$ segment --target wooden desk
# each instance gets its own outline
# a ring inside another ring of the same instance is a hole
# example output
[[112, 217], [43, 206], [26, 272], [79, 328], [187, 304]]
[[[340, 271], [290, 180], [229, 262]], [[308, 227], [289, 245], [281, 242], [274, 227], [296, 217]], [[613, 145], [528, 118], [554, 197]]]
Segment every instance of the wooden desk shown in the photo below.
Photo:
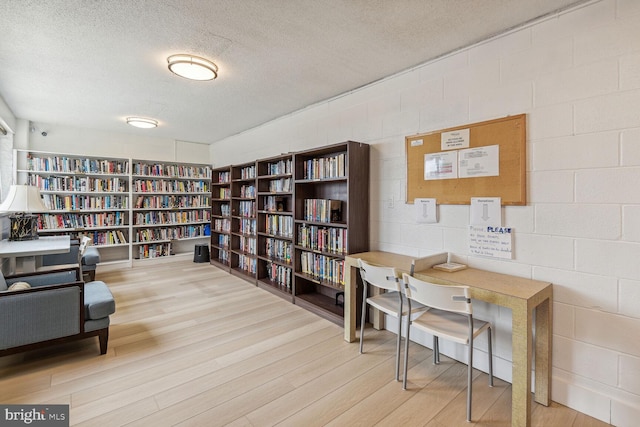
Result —
[[0, 258], [10, 258], [10, 263], [9, 274], [15, 273], [15, 258], [23, 258], [23, 270], [26, 272], [31, 272], [36, 270], [36, 257], [47, 254], [65, 253], [70, 251], [70, 236], [46, 236], [35, 240], [15, 241], [4, 240], [0, 241]]
[[[431, 269], [414, 272], [414, 276], [422, 280], [444, 285], [464, 285], [470, 288], [470, 298], [510, 308], [512, 313], [512, 426], [531, 426], [531, 401], [530, 396], [533, 347], [533, 313], [536, 312], [535, 321], [536, 338], [535, 343], [535, 401], [546, 406], [550, 404], [552, 340], [552, 283], [544, 282], [470, 268], [452, 273]], [[346, 262], [349, 267], [346, 272], [344, 338], [349, 342], [355, 341], [355, 332], [356, 326], [355, 311], [357, 268], [357, 259], [360, 258], [373, 264], [394, 267], [401, 273], [410, 273], [412, 257], [384, 252], [368, 252], [346, 256]]]

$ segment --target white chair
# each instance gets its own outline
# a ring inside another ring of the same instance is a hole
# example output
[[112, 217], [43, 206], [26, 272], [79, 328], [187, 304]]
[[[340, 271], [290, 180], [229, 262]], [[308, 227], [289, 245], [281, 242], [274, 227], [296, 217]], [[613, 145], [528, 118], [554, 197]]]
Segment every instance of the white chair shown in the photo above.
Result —
[[488, 334], [489, 380], [489, 385], [493, 386], [491, 327], [489, 322], [481, 321], [473, 318], [471, 300], [468, 294], [468, 286], [457, 286], [439, 285], [423, 281], [404, 273], [403, 280], [405, 285], [404, 290], [409, 308], [416, 303], [428, 306], [429, 310], [414, 319], [407, 322], [406, 332], [403, 389], [406, 389], [410, 326], [412, 325], [416, 328], [433, 335], [433, 356], [435, 365], [439, 363], [439, 341], [440, 337], [468, 346], [468, 374], [467, 397], [467, 421], [471, 421], [472, 378], [473, 362], [473, 339], [486, 330]]
[[[414, 304], [412, 310], [408, 310], [405, 303], [406, 299], [403, 294], [401, 285], [395, 268], [374, 266], [360, 259], [358, 259], [359, 267], [364, 286], [361, 319], [360, 344], [360, 354], [363, 354], [363, 346], [365, 325], [367, 308], [367, 304], [381, 311], [398, 319], [396, 358], [396, 380], [399, 381], [402, 326], [402, 318], [410, 312], [417, 313], [426, 309], [422, 304]], [[385, 291], [368, 297], [368, 285]]]

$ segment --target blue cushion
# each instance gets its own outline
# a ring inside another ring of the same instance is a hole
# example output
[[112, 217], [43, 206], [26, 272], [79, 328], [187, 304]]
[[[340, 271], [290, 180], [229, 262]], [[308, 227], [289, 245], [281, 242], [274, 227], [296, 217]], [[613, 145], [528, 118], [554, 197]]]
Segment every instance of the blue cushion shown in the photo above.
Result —
[[100, 261], [100, 255], [98, 249], [94, 247], [90, 247], [86, 249], [84, 254], [82, 258], [82, 264], [85, 265], [95, 265], [99, 263]]
[[84, 300], [85, 310], [85, 318], [94, 320], [106, 317], [115, 312], [115, 302], [112, 294], [106, 284], [101, 281], [93, 281], [85, 284]]

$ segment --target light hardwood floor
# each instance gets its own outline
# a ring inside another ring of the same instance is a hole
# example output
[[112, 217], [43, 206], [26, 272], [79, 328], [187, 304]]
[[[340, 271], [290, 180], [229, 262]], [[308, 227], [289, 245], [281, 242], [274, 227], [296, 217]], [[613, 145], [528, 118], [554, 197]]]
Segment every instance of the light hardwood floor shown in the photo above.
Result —
[[[497, 379], [494, 388], [488, 388], [486, 374], [477, 372], [474, 380], [473, 423], [465, 422], [466, 366], [443, 357], [439, 366], [431, 364], [431, 351], [413, 343], [409, 361], [409, 390], [405, 392], [394, 378], [395, 336], [390, 332], [369, 330], [366, 336], [365, 355], [358, 355], [358, 345], [344, 342], [341, 328], [248, 283], [207, 264], [198, 264], [185, 260], [97, 274], [99, 279], [108, 283], [116, 299], [117, 311], [112, 320], [108, 354], [100, 357], [97, 340], [91, 339], [0, 359], [0, 402], [6, 404], [70, 404], [71, 425], [84, 426], [289, 426], [456, 426], [510, 426], [510, 385]], [[534, 426], [602, 426], [606, 424], [555, 403], [547, 408], [534, 403], [532, 418]]]

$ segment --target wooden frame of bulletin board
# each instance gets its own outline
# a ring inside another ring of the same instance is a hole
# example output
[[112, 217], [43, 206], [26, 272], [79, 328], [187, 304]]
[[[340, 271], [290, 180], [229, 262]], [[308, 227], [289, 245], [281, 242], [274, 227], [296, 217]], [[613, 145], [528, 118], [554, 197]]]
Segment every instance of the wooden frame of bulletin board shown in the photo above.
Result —
[[[407, 166], [407, 203], [413, 203], [415, 198], [435, 198], [438, 204], [470, 204], [471, 197], [500, 197], [502, 205], [526, 205], [526, 114], [513, 116], [450, 128], [413, 136], [406, 136], [405, 143]], [[485, 176], [444, 179], [435, 179], [425, 180], [425, 155], [450, 152], [489, 146], [498, 153], [498, 176]], [[443, 150], [441, 139], [442, 134], [457, 131], [465, 133], [468, 128], [468, 147]]]

